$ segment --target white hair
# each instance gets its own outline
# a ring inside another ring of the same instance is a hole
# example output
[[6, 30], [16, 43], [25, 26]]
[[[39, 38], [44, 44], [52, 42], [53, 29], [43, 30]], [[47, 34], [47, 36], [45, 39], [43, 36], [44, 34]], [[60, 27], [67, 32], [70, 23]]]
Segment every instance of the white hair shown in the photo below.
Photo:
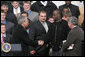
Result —
[[18, 19], [18, 24], [22, 24], [25, 20], [25, 16], [20, 16]]

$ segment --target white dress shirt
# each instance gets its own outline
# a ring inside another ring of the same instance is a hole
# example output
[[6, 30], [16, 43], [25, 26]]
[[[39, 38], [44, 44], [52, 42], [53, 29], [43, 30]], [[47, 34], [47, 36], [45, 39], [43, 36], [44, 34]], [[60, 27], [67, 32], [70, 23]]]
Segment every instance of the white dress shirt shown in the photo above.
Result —
[[45, 29], [47, 34], [48, 31], [48, 26], [46, 22], [41, 22], [41, 23]]
[[[18, 9], [13, 8], [13, 13], [16, 15], [21, 12], [20, 9], [20, 7], [16, 8]], [[16, 11], [17, 11], [17, 12], [16, 13]]]

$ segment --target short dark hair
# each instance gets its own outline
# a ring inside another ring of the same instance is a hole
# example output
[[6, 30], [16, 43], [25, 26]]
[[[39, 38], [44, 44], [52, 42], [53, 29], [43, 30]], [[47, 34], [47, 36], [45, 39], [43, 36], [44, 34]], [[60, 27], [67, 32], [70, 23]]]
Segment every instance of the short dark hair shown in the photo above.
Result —
[[6, 1], [2, 1], [4, 2], [1, 2], [1, 6], [5, 5], [6, 6], [8, 7], [8, 3]]
[[22, 10], [21, 15], [25, 13], [25, 15], [26, 13], [28, 17], [28, 13], [24, 11], [23, 12]]
[[2, 11], [1, 9], [1, 13], [5, 13], [6, 14], [3, 9]]
[[2, 23], [1, 24], [1, 25], [5, 25], [6, 27], [6, 24]]
[[[13, 3], [14, 1], [10, 1]], [[19, 3], [19, 1], [15, 1], [17, 2]]]
[[44, 13], [46, 13], [47, 16], [47, 12], [44, 10], [40, 10], [39, 12], [39, 16], [41, 12]]

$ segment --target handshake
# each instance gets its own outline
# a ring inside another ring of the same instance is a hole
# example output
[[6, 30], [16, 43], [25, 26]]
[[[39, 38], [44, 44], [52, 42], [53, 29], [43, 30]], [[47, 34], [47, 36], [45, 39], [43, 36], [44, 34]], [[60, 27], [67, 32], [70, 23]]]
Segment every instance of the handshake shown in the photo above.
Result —
[[44, 41], [42, 40], [38, 40], [38, 45], [42, 46], [43, 44], [44, 46]]
[[[38, 40], [38, 45], [40, 46], [44, 45], [44, 41], [42, 40]], [[37, 52], [35, 50], [31, 50], [30, 53], [31, 54], [33, 55]]]

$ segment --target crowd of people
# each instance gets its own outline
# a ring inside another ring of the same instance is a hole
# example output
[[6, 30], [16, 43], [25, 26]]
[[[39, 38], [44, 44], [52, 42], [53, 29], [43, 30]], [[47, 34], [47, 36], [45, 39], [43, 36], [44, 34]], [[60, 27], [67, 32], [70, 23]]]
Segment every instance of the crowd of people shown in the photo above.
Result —
[[6, 1], [2, 1], [1, 4], [1, 44], [7, 43], [14, 44], [21, 44], [22, 51], [21, 52], [16, 54], [17, 53], [13, 53], [10, 55], [3, 55], [3, 51], [1, 54], [3, 56], [82, 56], [82, 52], [83, 52], [81, 44], [84, 42], [84, 0], [83, 2], [83, 6], [79, 7], [71, 3], [73, 1], [64, 1], [65, 4], [63, 4], [57, 7], [57, 5], [51, 1], [37, 1], [34, 3], [30, 3], [33, 1], [22, 1], [22, 5], [19, 4], [19, 1], [11, 1], [11, 4], [9, 4], [13, 7], [9, 7], [9, 5]]

